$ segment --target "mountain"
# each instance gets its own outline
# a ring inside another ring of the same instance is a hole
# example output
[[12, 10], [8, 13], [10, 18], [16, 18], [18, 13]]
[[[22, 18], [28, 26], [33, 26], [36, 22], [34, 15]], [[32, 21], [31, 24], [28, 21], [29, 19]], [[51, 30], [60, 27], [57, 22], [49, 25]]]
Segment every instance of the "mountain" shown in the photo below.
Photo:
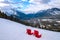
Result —
[[53, 9], [49, 9], [48, 8], [47, 13], [52, 15], [51, 18], [60, 19], [60, 8], [51, 8]]
[[27, 14], [26, 14], [23, 12], [19, 11], [15, 9], [9, 9], [7, 10], [3, 9], [7, 12], [5, 12], [8, 16], [12, 16], [11, 15], [16, 18], [23, 20], [25, 20], [35, 18], [60, 18], [60, 9], [58, 8], [50, 8], [52, 9], [42, 10], [35, 13]]
[[[45, 18], [43, 17], [48, 18], [57, 18], [57, 15], [60, 15], [60, 9], [58, 8], [50, 8], [52, 9], [43, 10], [36, 12], [38, 13], [26, 14], [22, 13], [22, 15], [22, 16], [19, 17], [23, 19], [25, 19], [23, 20], [34, 18]], [[18, 15], [21, 15], [21, 14], [21, 12], [16, 11]]]
[[39, 12], [31, 14], [27, 14], [28, 17], [31, 18], [29, 17], [34, 18], [45, 18], [43, 17], [48, 18], [59, 18], [57, 16], [59, 15], [60, 17], [60, 9], [58, 8], [52, 8], [50, 9], [38, 11]]
[[20, 11], [17, 10], [13, 11], [17, 13], [12, 15], [19, 19], [25, 19], [26, 18], [26, 14]]
[[50, 13], [52, 15], [59, 15], [60, 13], [60, 9], [58, 8], [51, 8], [53, 9], [49, 9], [48, 8], [47, 13]]

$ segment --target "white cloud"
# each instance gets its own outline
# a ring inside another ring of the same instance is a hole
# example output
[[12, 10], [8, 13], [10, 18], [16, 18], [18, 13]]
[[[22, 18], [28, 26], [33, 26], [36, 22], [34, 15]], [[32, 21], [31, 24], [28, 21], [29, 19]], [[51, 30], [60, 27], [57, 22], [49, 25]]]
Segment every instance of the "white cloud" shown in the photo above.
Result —
[[30, 13], [31, 12], [38, 12], [36, 11], [47, 9], [52, 7], [46, 4], [43, 4], [41, 0], [30, 0], [30, 3], [34, 3], [29, 5], [31, 6], [27, 6], [29, 7], [25, 9], [24, 12]]
[[[0, 0], [0, 8], [1, 10], [4, 9], [2, 10], [8, 9], [15, 8], [13, 9], [21, 8], [23, 6], [19, 4], [14, 4], [13, 0]], [[7, 11], [8, 11], [9, 10], [7, 10]]]
[[5, 1], [4, 0], [0, 0], [0, 7], [10, 6], [8, 5], [10, 4], [1, 3]]
[[23, 11], [25, 11], [25, 12], [30, 13], [33, 12], [31, 13], [36, 12], [38, 12], [36, 11], [47, 9], [51, 7], [47, 5], [31, 5]]
[[0, 0], [0, 2], [1, 2], [5, 0]]
[[[28, 6], [28, 8], [25, 9], [24, 12], [31, 13], [31, 12], [36, 12], [40, 10], [48, 9], [48, 8], [59, 7], [60, 8], [60, 0], [51, 0], [45, 4], [45, 3], [44, 4], [42, 0], [31, 0], [28, 2], [33, 3], [33, 4], [30, 4], [30, 6]], [[34, 5], [33, 5], [34, 4]]]
[[26, 0], [21, 0], [24, 1], [28, 1]]
[[60, 8], [60, 0], [52, 0], [54, 1], [50, 0], [52, 1], [48, 4], [53, 7], [57, 7]]
[[[25, 6], [23, 5], [23, 2], [20, 3], [19, 4], [12, 4], [12, 1], [14, 3], [14, 1], [13, 0], [0, 0], [0, 7], [6, 7], [7, 6], [7, 7], [9, 6], [9, 7], [16, 8], [20, 9], [22, 11], [26, 12], [26, 13], [36, 12], [40, 10], [49, 9], [49, 8], [56, 7], [60, 8], [60, 0], [50, 0], [50, 1], [45, 0], [46, 3], [43, 3], [44, 2], [44, 0], [22, 0], [22, 1], [28, 1], [29, 3], [32, 3], [30, 5], [29, 4], [27, 8], [23, 9]], [[9, 3], [9, 2], [11, 2]], [[8, 1], [8, 2], [7, 1]], [[3, 2], [3, 3], [2, 2]], [[5, 3], [4, 2], [5, 2]], [[7, 3], [6, 2], [7, 2]], [[11, 3], [11, 4], [10, 4]]]
[[8, 5], [10, 4], [1, 3], [0, 2], [0, 7], [10, 6]]

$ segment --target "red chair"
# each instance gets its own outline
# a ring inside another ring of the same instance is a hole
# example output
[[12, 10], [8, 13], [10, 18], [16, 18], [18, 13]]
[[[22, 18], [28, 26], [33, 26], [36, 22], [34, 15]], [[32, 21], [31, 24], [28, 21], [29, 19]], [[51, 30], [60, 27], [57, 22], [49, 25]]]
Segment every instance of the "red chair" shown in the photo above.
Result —
[[28, 35], [32, 35], [33, 33], [32, 34], [31, 29], [27, 29], [27, 33]]
[[40, 34], [39, 36], [39, 32], [36, 30], [34, 30], [34, 36], [38, 38], [39, 38], [43, 35]]

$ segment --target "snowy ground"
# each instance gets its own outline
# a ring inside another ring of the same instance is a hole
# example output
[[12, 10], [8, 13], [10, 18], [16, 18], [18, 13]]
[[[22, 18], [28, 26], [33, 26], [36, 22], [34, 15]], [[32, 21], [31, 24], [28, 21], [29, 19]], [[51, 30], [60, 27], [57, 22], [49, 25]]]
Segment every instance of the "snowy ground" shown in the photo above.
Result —
[[[0, 40], [60, 40], [60, 32], [55, 32], [46, 30], [34, 28], [20, 24], [15, 22], [4, 19], [0, 18]], [[34, 30], [38, 30], [42, 35], [42, 37], [40, 38], [36, 38], [35, 36], [26, 34], [26, 30], [27, 28], [31, 29], [33, 31]]]

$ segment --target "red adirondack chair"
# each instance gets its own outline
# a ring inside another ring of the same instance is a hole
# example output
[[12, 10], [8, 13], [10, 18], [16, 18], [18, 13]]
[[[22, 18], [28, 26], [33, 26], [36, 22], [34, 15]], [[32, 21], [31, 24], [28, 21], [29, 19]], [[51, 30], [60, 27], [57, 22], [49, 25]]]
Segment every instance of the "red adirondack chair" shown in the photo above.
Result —
[[36, 30], [34, 30], [34, 36], [38, 38], [39, 38], [43, 35], [39, 34], [40, 33]]
[[32, 29], [27, 29], [27, 33], [28, 35], [32, 35], [33, 34], [31, 30]]

